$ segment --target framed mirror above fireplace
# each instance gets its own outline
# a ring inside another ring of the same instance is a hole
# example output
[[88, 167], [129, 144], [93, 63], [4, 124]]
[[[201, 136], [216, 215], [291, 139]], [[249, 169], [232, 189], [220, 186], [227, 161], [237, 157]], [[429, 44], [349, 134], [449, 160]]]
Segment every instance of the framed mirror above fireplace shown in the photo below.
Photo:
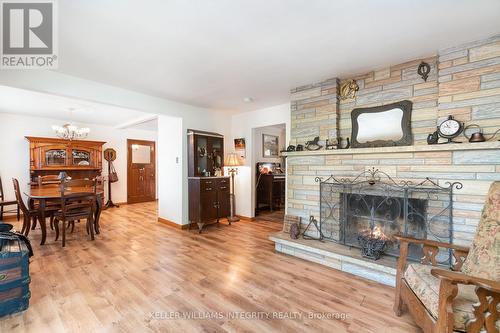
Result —
[[352, 127], [351, 139], [353, 148], [372, 147], [403, 146], [412, 144], [411, 121], [412, 102], [408, 100], [402, 101], [381, 106], [365, 108], [359, 108], [353, 109], [351, 113]]

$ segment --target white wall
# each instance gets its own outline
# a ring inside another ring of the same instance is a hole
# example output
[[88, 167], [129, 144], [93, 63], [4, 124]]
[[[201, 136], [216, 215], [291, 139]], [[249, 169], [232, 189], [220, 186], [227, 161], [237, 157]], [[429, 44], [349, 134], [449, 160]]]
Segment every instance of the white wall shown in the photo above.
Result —
[[[284, 146], [287, 146], [290, 139], [290, 105], [287, 103], [280, 105], [239, 114], [233, 115], [231, 121], [231, 133], [232, 137], [226, 137], [226, 142], [230, 141], [232, 145], [234, 138], [245, 138], [247, 143], [246, 154], [246, 158], [243, 166], [238, 167], [238, 174], [235, 178], [236, 214], [248, 217], [254, 217], [255, 195], [255, 161], [253, 144], [254, 140], [254, 129], [261, 127], [282, 124], [286, 124], [286, 137]], [[230, 149], [234, 152], [234, 144]]]
[[[21, 184], [27, 184], [29, 181], [29, 144], [25, 137], [26, 136], [55, 137], [54, 133], [50, 126], [63, 124], [63, 120], [36, 117], [24, 116], [13, 114], [0, 113], [0, 142], [2, 143], [0, 147], [0, 175], [2, 178], [5, 192], [8, 199], [14, 199], [14, 196], [11, 178], [18, 178]], [[127, 202], [127, 139], [138, 139], [156, 141], [156, 132], [152, 131], [129, 129], [116, 129], [112, 127], [89, 124], [78, 124], [81, 126], [89, 127], [91, 130], [87, 140], [106, 141], [102, 149], [113, 148], [117, 151], [117, 158], [114, 163], [115, 168], [118, 174], [119, 181], [112, 184], [112, 198], [114, 203]], [[103, 159], [103, 175], [107, 175], [107, 162]], [[107, 189], [105, 194], [107, 200]]]
[[[21, 185], [29, 183], [29, 142], [23, 137], [28, 136], [55, 137], [51, 127], [53, 125], [58, 125], [62, 124], [62, 120], [46, 118], [23, 116], [14, 114], [0, 113], [0, 141], [2, 144], [0, 147], [0, 176], [2, 176], [4, 188], [7, 198], [14, 198], [14, 194], [11, 179], [18, 178]], [[111, 148], [116, 150], [117, 159], [113, 163], [118, 174], [119, 181], [111, 185], [112, 196], [115, 203], [127, 201], [127, 139], [136, 139], [156, 141], [156, 132], [152, 131], [129, 129], [117, 129], [112, 127], [89, 124], [78, 124], [90, 128], [90, 133], [87, 140], [106, 141], [102, 149]], [[107, 161], [103, 160], [103, 175], [107, 175], [108, 169]]]
[[158, 144], [157, 148], [158, 160], [158, 185], [159, 190], [158, 197], [161, 198], [158, 209], [160, 217], [179, 224], [183, 224], [183, 217], [184, 213], [182, 209], [177, 209], [183, 205], [183, 169], [188, 167], [183, 163], [182, 156], [182, 144], [183, 130], [182, 119], [177, 117], [158, 116], [158, 128], [161, 128], [158, 134]]

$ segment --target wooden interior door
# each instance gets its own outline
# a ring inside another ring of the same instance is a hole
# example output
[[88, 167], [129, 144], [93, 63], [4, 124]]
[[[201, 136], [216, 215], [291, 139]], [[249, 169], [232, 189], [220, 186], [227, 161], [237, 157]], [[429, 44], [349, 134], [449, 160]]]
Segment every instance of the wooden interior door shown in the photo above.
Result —
[[156, 181], [155, 142], [153, 141], [127, 139], [128, 153], [127, 182], [127, 203], [134, 203], [152, 201], [156, 200]]

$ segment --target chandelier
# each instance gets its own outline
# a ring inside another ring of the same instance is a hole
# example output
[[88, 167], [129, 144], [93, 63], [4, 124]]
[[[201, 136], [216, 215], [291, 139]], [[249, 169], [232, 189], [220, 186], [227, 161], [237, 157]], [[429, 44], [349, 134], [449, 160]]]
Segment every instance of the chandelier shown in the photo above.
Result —
[[67, 140], [82, 139], [86, 138], [90, 131], [90, 129], [88, 128], [78, 128], [77, 126], [70, 124], [64, 124], [63, 126], [53, 125], [52, 128], [58, 137], [62, 138]]

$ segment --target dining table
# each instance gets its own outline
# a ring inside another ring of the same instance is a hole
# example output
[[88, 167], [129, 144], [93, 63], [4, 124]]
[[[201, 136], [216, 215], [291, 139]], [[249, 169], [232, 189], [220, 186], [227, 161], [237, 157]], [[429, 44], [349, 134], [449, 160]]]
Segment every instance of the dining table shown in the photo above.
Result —
[[[59, 186], [49, 186], [35, 187], [29, 184], [23, 192], [28, 198], [30, 202], [38, 202], [38, 215], [41, 227], [42, 237], [40, 245], [44, 245], [46, 240], [46, 212], [47, 202], [56, 202], [62, 198], [62, 193]], [[104, 191], [102, 187], [98, 186], [96, 190], [96, 210], [94, 213], [94, 229], [96, 234], [100, 234], [99, 225], [99, 220], [103, 205], [102, 198]], [[65, 188], [64, 194], [86, 193], [93, 192], [87, 187], [81, 187], [76, 186]]]

